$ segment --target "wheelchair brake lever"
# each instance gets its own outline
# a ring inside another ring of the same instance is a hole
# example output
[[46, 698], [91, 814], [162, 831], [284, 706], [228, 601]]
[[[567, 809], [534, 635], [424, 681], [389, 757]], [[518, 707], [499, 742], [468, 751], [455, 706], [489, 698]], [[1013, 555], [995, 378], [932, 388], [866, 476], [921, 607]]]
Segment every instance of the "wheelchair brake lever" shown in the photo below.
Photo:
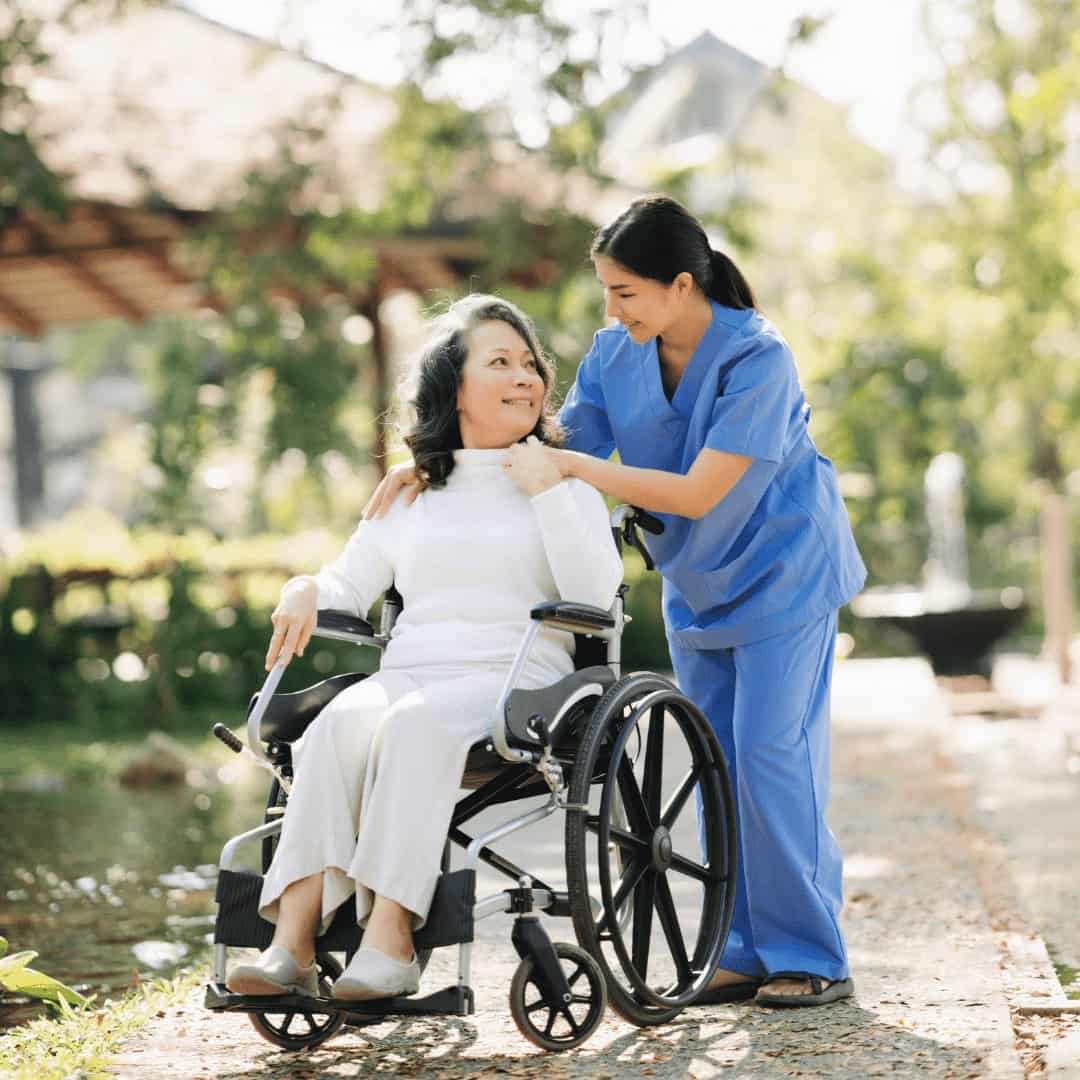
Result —
[[639, 552], [643, 559], [647, 570], [651, 571], [655, 570], [655, 563], [639, 535], [635, 517], [630, 517], [623, 523], [623, 536], [625, 541]]

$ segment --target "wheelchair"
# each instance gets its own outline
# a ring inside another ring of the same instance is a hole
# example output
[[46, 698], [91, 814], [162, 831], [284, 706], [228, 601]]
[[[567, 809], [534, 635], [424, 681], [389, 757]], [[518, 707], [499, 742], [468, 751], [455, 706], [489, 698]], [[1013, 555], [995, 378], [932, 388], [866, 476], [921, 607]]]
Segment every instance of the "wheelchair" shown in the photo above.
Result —
[[[472, 1014], [471, 957], [476, 922], [500, 912], [514, 915], [511, 941], [521, 959], [508, 990], [511, 1015], [524, 1037], [545, 1051], [564, 1051], [582, 1044], [600, 1024], [608, 1004], [624, 1019], [641, 1027], [665, 1023], [699, 999], [716, 967], [732, 924], [737, 848], [733, 795], [725, 759], [714, 732], [700, 710], [667, 679], [651, 672], [622, 673], [620, 653], [626, 583], [608, 610], [563, 601], [536, 606], [493, 713], [490, 736], [471, 746], [443, 857], [443, 867], [427, 922], [414, 938], [422, 967], [435, 948], [458, 946], [458, 982], [428, 994], [369, 1001], [334, 1000], [331, 985], [360, 944], [353, 906], [344, 903], [315, 945], [320, 997], [236, 995], [225, 987], [228, 948], [266, 948], [274, 928], [256, 913], [262, 875], [238, 866], [238, 849], [259, 844], [264, 874], [273, 856], [292, 777], [291, 747], [330, 699], [366, 674], [339, 674], [295, 693], [274, 693], [284, 669], [278, 662], [248, 707], [247, 747], [223, 724], [214, 731], [232, 750], [254, 756], [272, 775], [264, 823], [227, 840], [220, 857], [212, 977], [204, 1001], [210, 1010], [246, 1013], [263, 1038], [289, 1051], [316, 1048], [345, 1025], [364, 1026], [392, 1017]], [[543, 880], [494, 850], [491, 844], [557, 813], [565, 814], [565, 888]], [[534, 691], [515, 688], [542, 625], [575, 635], [575, 671], [552, 686]], [[402, 603], [393, 589], [385, 593], [379, 630], [354, 615], [320, 610], [316, 634], [383, 649]], [[637, 529], [660, 533], [663, 523], [635, 507], [619, 506], [610, 519], [620, 553], [628, 542], [654, 567]], [[476, 836], [466, 831], [470, 820], [488, 807], [541, 797], [545, 801]], [[689, 805], [695, 803], [700, 854], [693, 842], [676, 851], [675, 826]], [[508, 888], [477, 899], [477, 867], [481, 862], [512, 882]], [[577, 943], [552, 942], [538, 914], [570, 920]], [[450, 869], [452, 848], [465, 849], [461, 868]]]

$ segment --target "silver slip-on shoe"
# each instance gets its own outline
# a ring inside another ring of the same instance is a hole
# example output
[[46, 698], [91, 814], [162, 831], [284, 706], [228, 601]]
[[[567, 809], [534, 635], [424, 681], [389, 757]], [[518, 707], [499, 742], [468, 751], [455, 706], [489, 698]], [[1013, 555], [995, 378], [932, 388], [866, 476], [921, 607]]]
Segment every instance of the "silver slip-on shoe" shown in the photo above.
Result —
[[336, 981], [333, 988], [333, 997], [345, 1000], [371, 1000], [415, 994], [419, 990], [420, 966], [415, 952], [411, 963], [403, 963], [375, 949], [360, 947], [343, 973]]
[[226, 988], [232, 992], [248, 995], [264, 995], [297, 994], [316, 997], [319, 993], [317, 968], [314, 962], [309, 967], [301, 967], [285, 947], [271, 945], [253, 961], [236, 965], [226, 978]]

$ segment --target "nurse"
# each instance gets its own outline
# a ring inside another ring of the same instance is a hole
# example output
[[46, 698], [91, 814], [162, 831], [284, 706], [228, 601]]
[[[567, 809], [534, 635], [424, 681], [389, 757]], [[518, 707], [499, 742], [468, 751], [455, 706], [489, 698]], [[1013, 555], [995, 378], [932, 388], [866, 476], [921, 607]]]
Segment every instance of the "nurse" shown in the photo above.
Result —
[[[636, 200], [596, 235], [591, 254], [613, 324], [597, 333], [559, 415], [567, 434], [565, 450], [530, 441], [511, 448], [509, 468], [526, 467], [539, 455], [553, 460], [563, 476], [579, 478], [616, 499], [648, 509], [664, 518], [665, 532], [647, 542], [663, 578], [663, 611], [674, 670], [681, 688], [702, 708], [717, 733], [736, 787], [740, 846], [733, 926], [707, 1001], [728, 1002], [752, 998], [768, 1006], [806, 1006], [830, 1003], [854, 992], [838, 916], [842, 903], [842, 857], [825, 817], [829, 784], [829, 700], [838, 609], [858, 592], [866, 578], [830, 461], [818, 453], [807, 429], [809, 416], [792, 353], [778, 331], [757, 310], [752, 290], [732, 260], [711, 248], [702, 225], [675, 200], [652, 195]], [[378, 514], [410, 475], [405, 469], [383, 484], [368, 509]]]

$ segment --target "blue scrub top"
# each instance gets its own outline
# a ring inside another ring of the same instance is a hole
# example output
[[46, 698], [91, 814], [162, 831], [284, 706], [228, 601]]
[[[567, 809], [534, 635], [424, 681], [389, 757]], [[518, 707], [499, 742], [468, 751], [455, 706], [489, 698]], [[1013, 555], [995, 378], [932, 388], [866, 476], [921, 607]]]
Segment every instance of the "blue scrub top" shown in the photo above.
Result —
[[680, 645], [702, 649], [731, 647], [771, 636], [819, 618], [849, 601], [863, 587], [866, 571], [855, 544], [832, 462], [818, 453], [807, 428], [810, 410], [803, 397], [792, 352], [777, 330], [756, 311], [728, 309], [712, 301], [713, 321], [692, 357], [670, 402], [664, 392], [655, 340], [636, 345], [621, 325], [599, 330], [560, 412], [569, 448], [606, 459], [616, 448], [624, 464], [686, 474], [703, 447], [751, 457], [753, 462], [728, 495], [700, 520], [664, 513], [665, 533], [645, 540], [664, 578], [664, 615], [670, 638]]

